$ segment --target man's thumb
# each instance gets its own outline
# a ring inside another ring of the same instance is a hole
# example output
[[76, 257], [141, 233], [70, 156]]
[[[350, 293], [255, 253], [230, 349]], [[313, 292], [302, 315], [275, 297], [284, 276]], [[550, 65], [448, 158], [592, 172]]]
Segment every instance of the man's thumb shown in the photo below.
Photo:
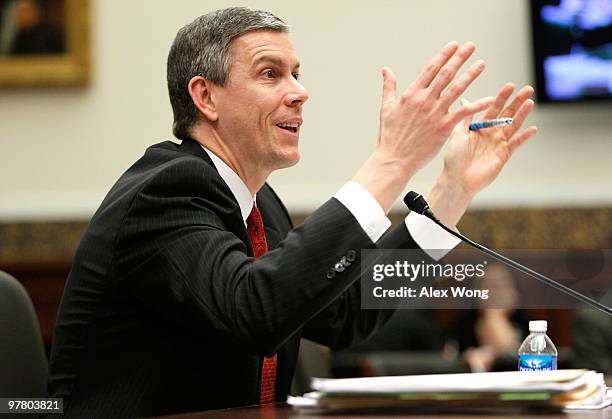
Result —
[[[470, 123], [471, 123], [473, 118], [473, 114], [470, 113], [468, 116], [461, 121], [460, 125], [466, 130], [469, 128]], [[466, 106], [470, 103], [466, 98], [462, 98], [460, 101], [460, 105], [462, 106]]]

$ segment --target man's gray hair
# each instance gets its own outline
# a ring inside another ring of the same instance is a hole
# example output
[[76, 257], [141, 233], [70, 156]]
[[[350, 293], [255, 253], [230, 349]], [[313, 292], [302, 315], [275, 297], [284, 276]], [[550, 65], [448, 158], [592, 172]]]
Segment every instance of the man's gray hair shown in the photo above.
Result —
[[174, 116], [173, 132], [176, 137], [182, 139], [189, 138], [191, 129], [198, 120], [199, 114], [188, 92], [188, 85], [191, 78], [200, 75], [214, 83], [223, 86], [228, 80], [232, 63], [231, 44], [234, 38], [244, 33], [256, 30], [267, 30], [287, 33], [290, 29], [285, 22], [269, 12], [240, 7], [233, 7], [215, 11], [199, 17], [179, 30], [170, 49], [167, 62], [167, 79], [169, 94]]

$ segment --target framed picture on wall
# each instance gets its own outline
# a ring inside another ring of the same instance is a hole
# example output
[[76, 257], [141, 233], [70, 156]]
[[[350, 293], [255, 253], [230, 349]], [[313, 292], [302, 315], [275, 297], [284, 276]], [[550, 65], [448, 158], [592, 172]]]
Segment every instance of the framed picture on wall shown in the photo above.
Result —
[[31, 86], [66, 86], [87, 84], [90, 77], [89, 30], [89, 0], [0, 0], [0, 86], [24, 87]]

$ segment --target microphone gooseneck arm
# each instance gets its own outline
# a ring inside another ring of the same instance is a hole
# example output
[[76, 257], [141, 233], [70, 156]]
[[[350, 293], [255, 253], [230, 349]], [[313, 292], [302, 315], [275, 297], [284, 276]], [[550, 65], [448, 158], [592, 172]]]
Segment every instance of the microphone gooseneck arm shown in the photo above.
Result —
[[577, 291], [522, 265], [517, 262], [478, 243], [477, 243], [444, 225], [433, 213], [424, 198], [419, 194], [411, 190], [404, 198], [404, 202], [411, 211], [414, 211], [429, 218], [446, 231], [452, 235], [474, 247], [484, 253], [507, 265], [528, 275], [545, 284], [562, 292], [611, 316], [612, 316], [612, 309], [601, 303]]

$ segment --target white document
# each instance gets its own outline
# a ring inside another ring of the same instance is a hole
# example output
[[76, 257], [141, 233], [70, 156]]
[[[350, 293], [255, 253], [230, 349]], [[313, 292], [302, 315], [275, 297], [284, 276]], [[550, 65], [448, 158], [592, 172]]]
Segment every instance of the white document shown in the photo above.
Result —
[[355, 378], [341, 379], [329, 379], [313, 378], [312, 383], [312, 388], [324, 393], [355, 393], [368, 394], [391, 393], [436, 392], [522, 392], [545, 391], [554, 392], [569, 391], [596, 380], [596, 372], [584, 370], [554, 370], [552, 371], [521, 371], [482, 373], [450, 374], [421, 375]]

